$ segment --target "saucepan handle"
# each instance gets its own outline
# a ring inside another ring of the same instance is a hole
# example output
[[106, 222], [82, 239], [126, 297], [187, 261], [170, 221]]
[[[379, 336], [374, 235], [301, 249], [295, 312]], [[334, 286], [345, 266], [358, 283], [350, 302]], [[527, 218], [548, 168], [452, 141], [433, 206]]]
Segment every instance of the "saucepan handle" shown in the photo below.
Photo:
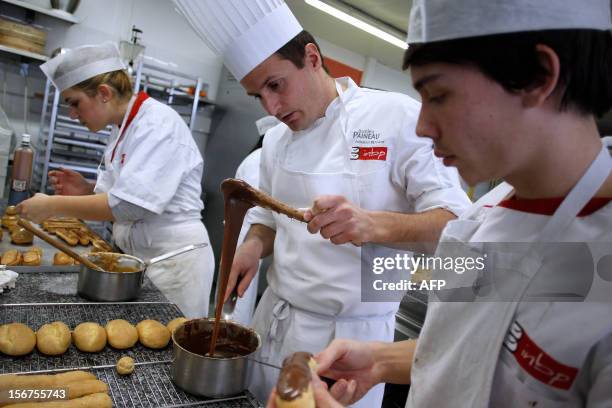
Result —
[[183, 253], [208, 246], [208, 243], [198, 243], [183, 247], [173, 251], [166, 253], [154, 258], [150, 259], [145, 265], [149, 266], [156, 263], [173, 257]]

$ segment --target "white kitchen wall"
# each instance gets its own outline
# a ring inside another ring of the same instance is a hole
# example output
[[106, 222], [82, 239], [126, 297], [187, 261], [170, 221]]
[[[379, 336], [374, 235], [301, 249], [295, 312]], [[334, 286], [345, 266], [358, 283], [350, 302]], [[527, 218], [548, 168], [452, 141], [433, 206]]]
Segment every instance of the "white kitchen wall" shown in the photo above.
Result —
[[[388, 67], [382, 64], [373, 58], [364, 56], [338, 46], [319, 37], [315, 37], [321, 48], [323, 54], [352, 67], [363, 71], [362, 86], [407, 94], [415, 99], [420, 100], [418, 93], [414, 89], [411, 84], [411, 79], [409, 73], [396, 70]], [[404, 52], [398, 48], [398, 54]]]
[[[142, 42], [146, 47], [145, 52], [147, 56], [169, 63], [173, 69], [203, 78], [209, 85], [209, 97], [215, 100], [220, 79], [222, 62], [191, 29], [176, 11], [171, 0], [82, 0], [74, 16], [81, 22], [73, 25], [41, 14], [36, 15], [35, 23], [47, 29], [47, 44], [44, 51], [48, 56], [58, 47], [74, 47], [85, 44], [92, 44], [107, 41], [117, 42], [130, 39], [132, 26], [135, 25], [143, 31]], [[364, 71], [363, 86], [405, 93], [418, 99], [418, 95], [411, 86], [408, 74], [387, 67], [375, 60], [335, 45], [331, 42], [317, 38], [324, 54], [353, 67]], [[19, 75], [18, 64], [0, 58], [4, 74], [3, 81], [6, 87], [6, 94], [2, 106], [11, 120], [17, 134], [24, 132], [23, 118], [23, 100], [24, 80]], [[29, 96], [41, 95], [44, 90], [44, 78], [38, 67], [39, 63], [31, 63], [30, 67], [29, 80]], [[35, 139], [38, 132], [40, 97], [31, 99], [28, 129]]]

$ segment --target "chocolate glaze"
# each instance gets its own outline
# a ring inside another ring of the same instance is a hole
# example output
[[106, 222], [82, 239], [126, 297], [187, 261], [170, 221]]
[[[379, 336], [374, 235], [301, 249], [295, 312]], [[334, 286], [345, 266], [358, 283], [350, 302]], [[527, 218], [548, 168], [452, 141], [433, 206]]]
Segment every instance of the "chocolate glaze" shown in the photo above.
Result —
[[209, 355], [214, 357], [216, 344], [219, 334], [220, 321], [223, 303], [239, 235], [246, 212], [255, 205], [247, 201], [243, 201], [241, 198], [243, 194], [243, 186], [233, 183], [224, 182], [220, 185], [224, 196], [224, 233], [221, 256], [219, 280], [221, 279], [217, 296], [217, 301], [215, 311], [215, 323], [212, 338], [210, 342]]
[[282, 400], [291, 401], [300, 397], [308, 388], [312, 379], [312, 375], [309, 362], [313, 356], [309, 353], [305, 352], [296, 352], [284, 359], [283, 364], [276, 387], [278, 395]]
[[[221, 321], [219, 325], [219, 330], [220, 340], [216, 347], [214, 358], [230, 358], [244, 356], [251, 354], [258, 348], [258, 341], [257, 336], [254, 331], [240, 326], [231, 322]], [[177, 343], [187, 351], [203, 356], [209, 356], [210, 344], [214, 328], [214, 322], [204, 319], [187, 321], [175, 331], [174, 336]]]

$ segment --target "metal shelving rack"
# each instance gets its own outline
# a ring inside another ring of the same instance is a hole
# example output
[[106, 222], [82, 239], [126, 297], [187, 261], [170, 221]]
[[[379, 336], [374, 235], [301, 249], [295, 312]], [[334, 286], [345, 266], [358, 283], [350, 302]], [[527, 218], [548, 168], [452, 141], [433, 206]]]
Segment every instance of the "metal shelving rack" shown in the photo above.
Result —
[[[45, 193], [49, 192], [47, 176], [49, 170], [62, 167], [77, 171], [90, 181], [96, 180], [97, 169], [109, 140], [111, 127], [97, 133], [91, 132], [76, 120], [70, 119], [67, 106], [60, 101], [60, 94], [48, 80], [45, 87], [37, 149], [45, 154], [38, 157], [34, 167], [32, 183], [33, 189]], [[201, 96], [196, 98], [195, 96], [208, 91], [208, 85], [200, 78], [162, 67], [144, 63], [142, 59], [134, 73], [134, 89], [136, 93], [143, 90], [159, 101], [173, 107], [185, 120], [193, 133], [198, 110], [204, 106], [215, 106], [212, 102]]]

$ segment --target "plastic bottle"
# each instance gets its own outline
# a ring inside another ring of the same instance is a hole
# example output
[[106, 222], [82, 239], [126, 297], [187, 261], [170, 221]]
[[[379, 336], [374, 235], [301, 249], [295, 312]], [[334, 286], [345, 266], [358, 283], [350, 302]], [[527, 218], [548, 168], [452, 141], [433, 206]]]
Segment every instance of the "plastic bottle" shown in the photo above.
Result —
[[9, 198], [9, 205], [16, 205], [29, 197], [29, 193], [32, 171], [34, 152], [30, 146], [30, 135], [23, 133], [21, 145], [15, 149], [12, 170]]

